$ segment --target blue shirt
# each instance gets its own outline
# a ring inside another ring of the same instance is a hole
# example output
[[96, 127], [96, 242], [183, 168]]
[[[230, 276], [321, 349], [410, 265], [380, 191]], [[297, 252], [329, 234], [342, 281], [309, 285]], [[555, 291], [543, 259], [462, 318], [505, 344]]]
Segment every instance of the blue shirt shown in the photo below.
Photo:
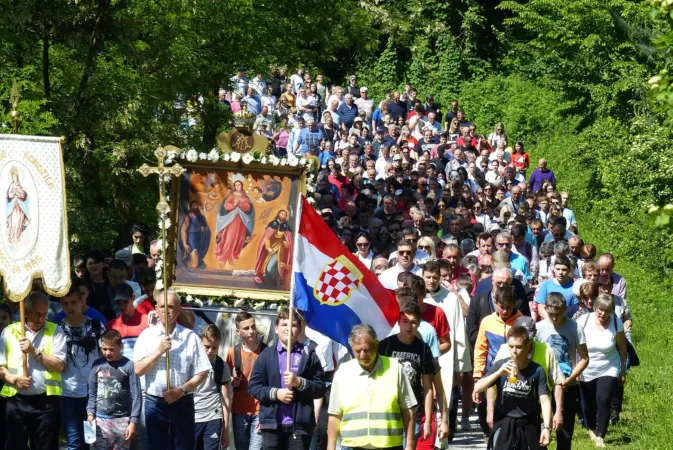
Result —
[[296, 153], [300, 155], [305, 155], [308, 150], [312, 150], [314, 154], [318, 154], [320, 150], [320, 143], [323, 139], [323, 135], [321, 130], [315, 127], [312, 131], [308, 126], [300, 131], [297, 141], [299, 145], [298, 149]]
[[[277, 421], [283, 425], [293, 425], [293, 403], [287, 404], [281, 402], [279, 406]], [[287, 369], [286, 347], [278, 340], [276, 347], [278, 354], [281, 388], [286, 388], [283, 374]], [[291, 350], [291, 366], [289, 371], [297, 375], [302, 353], [304, 347], [303, 344], [296, 342]]]
[[357, 106], [353, 103], [350, 108], [345, 102], [338, 107], [337, 112], [340, 118], [341, 122], [345, 124], [349, 129], [353, 125], [355, 118], [358, 117], [358, 110]]
[[572, 317], [575, 312], [579, 309], [579, 302], [573, 291], [574, 282], [571, 278], [565, 285], [558, 285], [556, 281], [552, 279], [545, 281], [540, 285], [535, 299], [535, 303], [543, 305], [546, 304], [546, 299], [548, 294], [553, 292], [560, 293], [563, 295], [566, 301], [567, 308], [566, 315], [568, 317]]
[[326, 166], [327, 163], [329, 159], [336, 159], [336, 154], [334, 153], [327, 153], [326, 151], [322, 151], [324, 152], [321, 152], [319, 157], [321, 165], [322, 166]]
[[247, 109], [257, 117], [261, 112], [261, 108], [262, 106], [260, 97], [256, 95], [249, 96], [249, 95], [244, 97], [243, 101], [247, 102]]
[[510, 252], [510, 260], [511, 268], [520, 270], [525, 274], [526, 279], [530, 279], [531, 275], [528, 267], [528, 263], [525, 257], [513, 252]]
[[[99, 311], [94, 308], [89, 306], [86, 311], [83, 312], [83, 315], [90, 319], [100, 321], [104, 327], [107, 323], [107, 321], [103, 315]], [[62, 311], [55, 315], [52, 321], [57, 324], [61, 322], [65, 317], [65, 313]]]

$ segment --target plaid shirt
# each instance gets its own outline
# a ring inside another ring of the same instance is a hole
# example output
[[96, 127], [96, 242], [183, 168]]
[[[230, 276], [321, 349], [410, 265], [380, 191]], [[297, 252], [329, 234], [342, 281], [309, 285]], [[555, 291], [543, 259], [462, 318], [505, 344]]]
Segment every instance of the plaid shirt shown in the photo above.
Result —
[[[171, 336], [172, 346], [170, 353], [170, 376], [172, 388], [180, 387], [196, 375], [211, 370], [211, 365], [198, 336], [192, 331], [177, 324]], [[134, 361], [137, 362], [152, 354], [158, 347], [165, 334], [163, 324], [157, 324], [146, 329], [139, 336], [134, 349]], [[143, 376], [146, 393], [160, 398], [166, 388], [166, 359], [164, 353], [152, 368]]]

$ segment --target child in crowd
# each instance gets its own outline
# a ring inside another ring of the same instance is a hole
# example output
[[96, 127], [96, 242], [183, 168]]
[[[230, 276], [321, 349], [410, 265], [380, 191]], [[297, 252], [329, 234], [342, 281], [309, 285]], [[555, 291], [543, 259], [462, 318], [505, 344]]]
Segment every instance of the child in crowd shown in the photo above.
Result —
[[[527, 448], [531, 450], [537, 450], [548, 445], [550, 441], [552, 411], [549, 391], [544, 370], [540, 365], [528, 359], [531, 343], [528, 331], [523, 326], [513, 326], [507, 333], [507, 344], [511, 357], [494, 363], [483, 378], [475, 383], [475, 392], [480, 393], [495, 385], [497, 389], [493, 430], [489, 439], [489, 448]], [[539, 416], [541, 406], [543, 421], [541, 433], [539, 430]]]
[[259, 426], [259, 402], [248, 393], [248, 384], [255, 362], [266, 346], [258, 337], [255, 318], [248, 312], [242, 311], [235, 316], [236, 332], [240, 339], [241, 343], [229, 349], [226, 358], [226, 362], [233, 375], [231, 383], [233, 389], [232, 410], [231, 408], [235, 447], [252, 450], [259, 450], [263, 447]]
[[217, 326], [210, 324], [204, 327], [200, 336], [202, 344], [211, 363], [212, 367], [205, 382], [198, 387], [194, 393], [195, 419], [195, 450], [218, 450], [229, 446], [229, 384], [231, 380], [230, 369], [217, 354], [221, 341], [221, 334]]
[[75, 271], [76, 276], [82, 278], [86, 277], [87, 273], [86, 264], [85, 258], [82, 256], [77, 256], [73, 258], [74, 273]]
[[103, 357], [96, 360], [93, 365], [89, 378], [89, 394], [87, 408], [89, 424], [96, 424], [96, 441], [94, 445], [94, 450], [128, 450], [136, 434], [136, 427], [141, 411], [141, 391], [139, 378], [135, 374], [133, 362], [122, 355], [122, 339], [120, 333], [115, 330], [107, 330], [101, 337], [101, 350]]
[[[256, 361], [250, 378], [248, 390], [250, 394], [261, 402], [259, 419], [264, 449], [299, 449], [308, 450], [316, 424], [314, 408], [314, 399], [322, 398], [325, 394], [326, 390], [322, 367], [317, 354], [309, 347], [305, 347], [298, 339], [301, 327], [299, 315], [295, 314], [290, 322], [290, 310], [284, 306], [279, 311], [276, 321], [276, 333], [278, 337], [278, 343], [264, 350]], [[288, 367], [286, 358], [289, 345], [290, 363]]]

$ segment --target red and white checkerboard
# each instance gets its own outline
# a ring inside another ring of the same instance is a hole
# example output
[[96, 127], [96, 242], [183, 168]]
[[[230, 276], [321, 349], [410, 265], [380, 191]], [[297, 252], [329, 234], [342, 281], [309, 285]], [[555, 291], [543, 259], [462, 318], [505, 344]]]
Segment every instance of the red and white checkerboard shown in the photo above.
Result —
[[349, 299], [353, 289], [357, 290], [361, 280], [345, 266], [336, 259], [326, 265], [314, 289], [314, 293], [319, 301], [324, 304], [335, 305], [335, 306], [343, 303]]

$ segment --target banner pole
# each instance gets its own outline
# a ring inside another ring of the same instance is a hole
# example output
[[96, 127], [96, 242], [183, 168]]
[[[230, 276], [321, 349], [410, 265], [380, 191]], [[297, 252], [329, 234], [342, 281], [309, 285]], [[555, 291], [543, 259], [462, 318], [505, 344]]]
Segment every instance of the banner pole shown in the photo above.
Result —
[[[20, 329], [21, 335], [24, 339], [26, 336], [26, 324], [24, 300], [19, 302], [20, 306], [19, 305], [20, 313]], [[27, 354], [22, 351], [22, 356], [23, 376], [28, 378], [28, 367]]]
[[303, 194], [300, 192], [297, 199], [297, 203], [295, 211], [295, 225], [293, 235], [293, 253], [292, 260], [293, 264], [290, 282], [289, 307], [289, 330], [287, 342], [287, 354], [286, 356], [287, 360], [286, 365], [288, 371], [290, 371], [291, 365], [291, 333], [294, 317], [294, 309], [296, 288], [295, 284], [294, 267], [295, 258], [298, 246], [297, 241], [299, 234], [299, 228], [301, 219], [303, 200]]

